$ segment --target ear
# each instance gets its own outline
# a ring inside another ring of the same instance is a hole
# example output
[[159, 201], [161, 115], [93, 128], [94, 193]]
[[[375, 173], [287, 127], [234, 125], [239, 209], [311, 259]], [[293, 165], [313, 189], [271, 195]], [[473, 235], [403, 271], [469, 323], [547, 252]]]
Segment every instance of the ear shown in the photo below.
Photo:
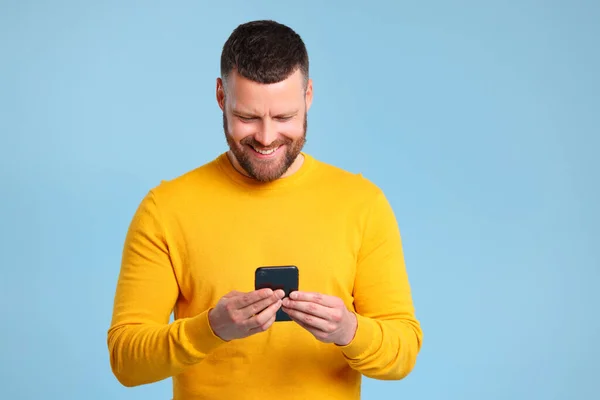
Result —
[[305, 98], [307, 112], [310, 108], [313, 100], [313, 84], [312, 79], [308, 79], [306, 90], [305, 94]]
[[224, 111], [225, 107], [225, 90], [223, 81], [221, 78], [217, 78], [216, 85], [216, 96], [217, 102], [222, 111]]

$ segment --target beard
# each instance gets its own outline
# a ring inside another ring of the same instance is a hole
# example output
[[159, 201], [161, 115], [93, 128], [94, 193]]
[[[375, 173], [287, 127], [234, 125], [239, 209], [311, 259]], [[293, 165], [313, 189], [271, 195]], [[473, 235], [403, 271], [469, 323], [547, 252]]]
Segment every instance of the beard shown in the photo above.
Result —
[[246, 137], [237, 144], [232, 138], [227, 128], [228, 124], [227, 117], [223, 111], [223, 127], [227, 143], [232, 153], [247, 175], [256, 180], [264, 183], [273, 181], [282, 177], [298, 157], [302, 150], [306, 142], [307, 122], [307, 113], [304, 114], [303, 131], [303, 135], [299, 138], [294, 140], [286, 137], [276, 140], [269, 145], [270, 148], [285, 146], [285, 154], [274, 160], [262, 160], [253, 156], [254, 150], [248, 147], [265, 148], [262, 144], [258, 142], [251, 136]]

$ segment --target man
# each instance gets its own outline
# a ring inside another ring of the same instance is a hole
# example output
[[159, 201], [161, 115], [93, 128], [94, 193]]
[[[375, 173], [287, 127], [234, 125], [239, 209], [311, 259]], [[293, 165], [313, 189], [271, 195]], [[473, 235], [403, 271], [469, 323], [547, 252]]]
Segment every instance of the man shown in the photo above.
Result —
[[[174, 399], [359, 399], [361, 375], [384, 380], [399, 380], [413, 369], [421, 346], [422, 332], [414, 312], [395, 215], [381, 190], [360, 175], [351, 174], [317, 160], [302, 151], [306, 138], [307, 114], [314, 96], [307, 53], [302, 39], [290, 28], [272, 21], [255, 21], [238, 26], [225, 43], [221, 60], [221, 77], [217, 80], [216, 99], [223, 112], [223, 125], [229, 149], [211, 162], [150, 190], [133, 217], [125, 242], [108, 341], [112, 371], [124, 386], [142, 385], [173, 377]], [[296, 265], [299, 271], [299, 290], [284, 298], [282, 290], [254, 289], [254, 272], [259, 266]], [[294, 321], [274, 321], [278, 308], [286, 312]], [[169, 323], [171, 311], [176, 319]]]

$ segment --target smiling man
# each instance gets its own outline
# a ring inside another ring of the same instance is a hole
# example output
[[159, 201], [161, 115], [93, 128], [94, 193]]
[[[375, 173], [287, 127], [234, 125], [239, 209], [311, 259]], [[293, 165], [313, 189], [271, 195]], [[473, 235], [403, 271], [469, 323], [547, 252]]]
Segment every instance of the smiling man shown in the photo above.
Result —
[[[151, 189], [136, 210], [126, 237], [108, 339], [111, 367], [118, 380], [125, 386], [136, 386], [173, 378], [173, 399], [258, 399], [282, 397], [289, 399], [360, 399], [361, 376], [384, 380], [402, 380], [414, 367], [422, 342], [422, 332], [414, 310], [398, 226], [393, 211], [381, 190], [365, 178], [324, 163], [303, 152], [307, 130], [307, 115], [314, 97], [307, 53], [302, 39], [291, 28], [272, 21], [252, 21], [236, 28], [224, 45], [221, 60], [221, 77], [217, 79], [216, 100], [223, 113], [223, 128], [229, 149], [208, 163]], [[299, 289], [287, 296], [280, 290], [254, 288], [254, 274], [258, 267], [295, 265], [299, 272]], [[284, 311], [292, 321], [275, 321], [279, 310]]]
[[312, 82], [306, 80], [303, 72], [299, 70], [288, 72], [281, 81], [273, 82], [262, 79], [257, 82], [235, 66], [228, 63], [225, 58], [223, 71], [224, 77], [217, 80], [217, 100], [223, 112], [225, 134], [230, 150], [230, 160], [239, 171], [261, 182], [269, 182], [295, 173], [301, 167], [303, 160], [302, 150], [306, 139], [307, 114], [312, 98]]

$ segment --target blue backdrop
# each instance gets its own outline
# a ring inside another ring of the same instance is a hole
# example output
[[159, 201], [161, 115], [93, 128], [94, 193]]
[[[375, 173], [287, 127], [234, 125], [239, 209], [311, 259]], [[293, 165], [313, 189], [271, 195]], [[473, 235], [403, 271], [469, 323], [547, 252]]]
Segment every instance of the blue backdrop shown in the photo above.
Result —
[[226, 148], [214, 92], [221, 47], [235, 25], [253, 19], [274, 18], [295, 28], [309, 47], [316, 99], [309, 115], [308, 151], [318, 158], [366, 176], [384, 188], [399, 218], [416, 308], [424, 330], [424, 346], [415, 371], [402, 382], [364, 381], [364, 399], [600, 399], [598, 371], [600, 329], [598, 284], [600, 276], [599, 194], [600, 3], [596, 1], [472, 1], [370, 2], [186, 1], [12, 1], [0, 1], [0, 227], [2, 328], [0, 332], [0, 399], [167, 399], [171, 393], [170, 381], [132, 389], [122, 388], [110, 372], [106, 340], [124, 236], [134, 210], [149, 188], [212, 159]]

